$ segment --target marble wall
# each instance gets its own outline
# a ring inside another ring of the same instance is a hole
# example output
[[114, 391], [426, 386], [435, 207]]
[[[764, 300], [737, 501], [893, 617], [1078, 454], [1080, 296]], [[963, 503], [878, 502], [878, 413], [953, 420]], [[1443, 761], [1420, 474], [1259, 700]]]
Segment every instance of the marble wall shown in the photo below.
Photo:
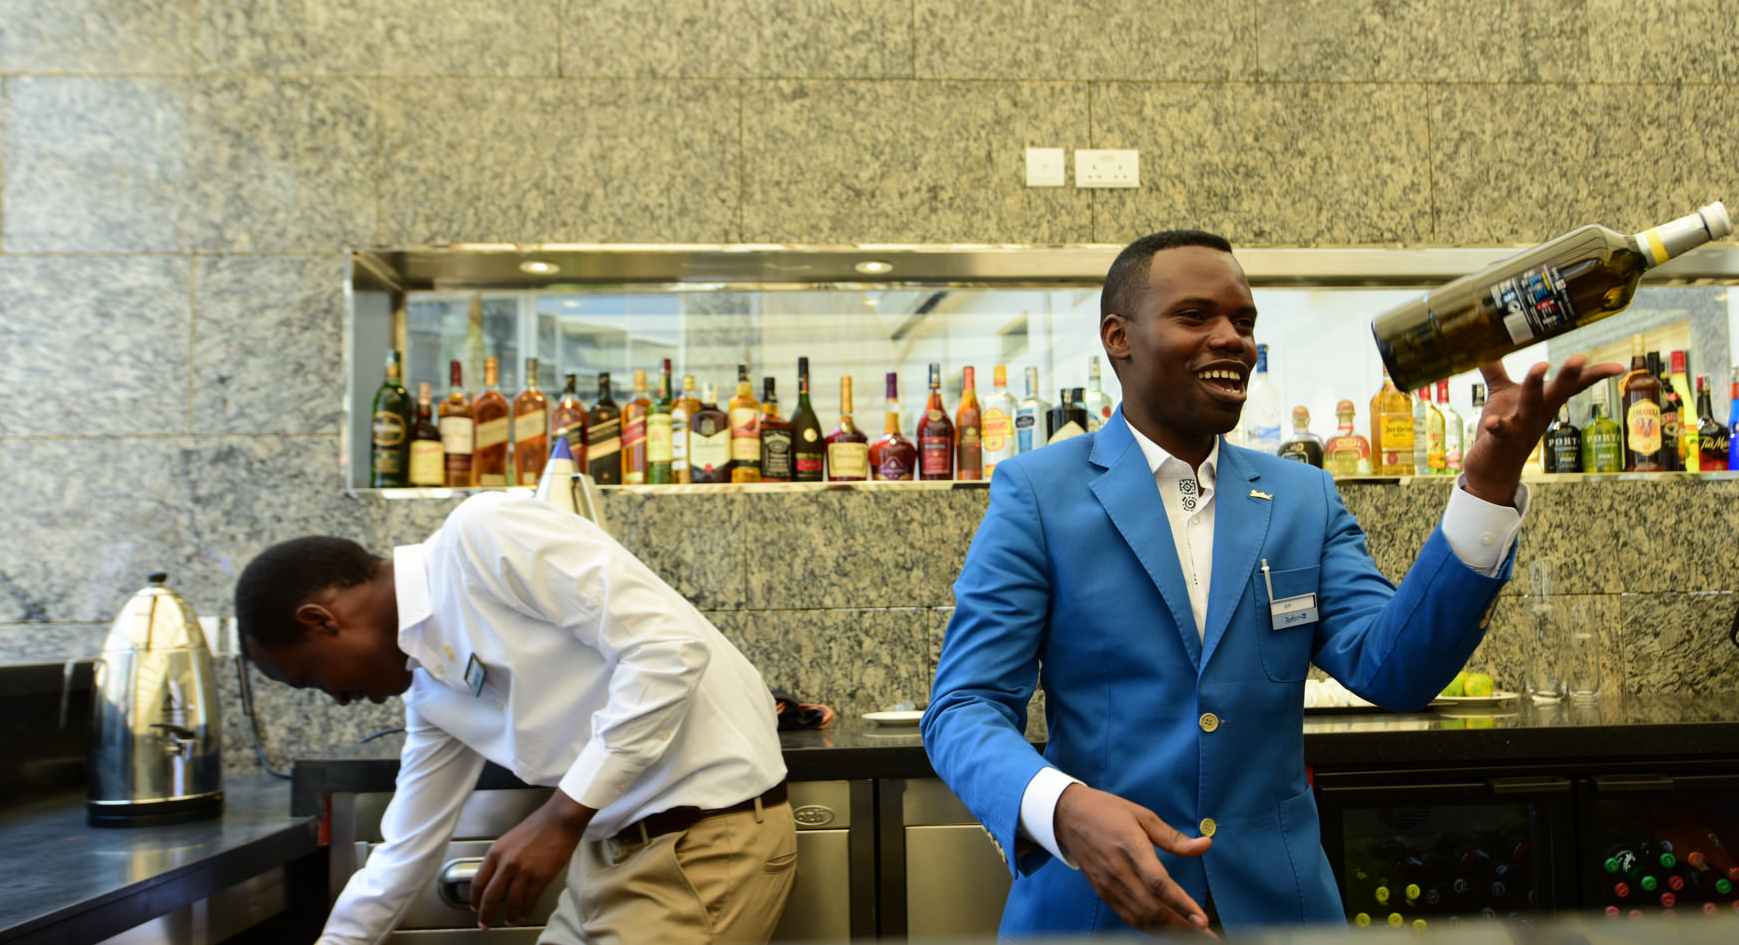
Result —
[[[1461, 0], [1307, 3], [1285, 0], [1117, 0], [1010, 5], [961, 0], [186, 0], [11, 0], [0, 6], [0, 391], [0, 503], [11, 529], [0, 547], [0, 661], [56, 659], [95, 652], [106, 622], [148, 571], [163, 569], [202, 612], [225, 610], [238, 565], [270, 542], [312, 531], [385, 539], [426, 529], [439, 515], [339, 493], [344, 247], [450, 241], [1117, 243], [1165, 225], [1209, 226], [1243, 245], [1471, 244], [1536, 240], [1586, 220], [1639, 228], [1729, 193], [1739, 140], [1739, 55], [1722, 0], [1520, 0], [1497, 7]], [[816, 557], [776, 554], [751, 576], [751, 555], [701, 539], [727, 522], [751, 530], [774, 514], [758, 497], [710, 498], [667, 514], [664, 498], [611, 499], [644, 547], [681, 558], [661, 567], [736, 636], [798, 655], [769, 675], [803, 693], [837, 688], [824, 666], [857, 667], [847, 705], [866, 707], [921, 693], [922, 663], [945, 616], [947, 573], [975, 519], [969, 492], [939, 518], [881, 497], [816, 496], [808, 513], [885, 532], [891, 521], [921, 528], [932, 550], [888, 542]], [[1026, 146], [1140, 148], [1143, 186], [1129, 191], [1023, 187]], [[1663, 579], [1641, 589], [1578, 570], [1570, 583], [1629, 627], [1656, 613], [1715, 614], [1732, 588]], [[1604, 572], [1675, 575], [1700, 568], [1661, 528], [1661, 540]], [[1624, 511], [1638, 520], [1675, 521], [1682, 509], [1638, 486]], [[271, 705], [316, 728], [351, 724], [273, 694]], [[1694, 641], [1662, 639], [1651, 666], [1694, 657]], [[791, 607], [785, 574], [827, 606]], [[1668, 595], [1659, 606], [1625, 608], [1626, 593]]]

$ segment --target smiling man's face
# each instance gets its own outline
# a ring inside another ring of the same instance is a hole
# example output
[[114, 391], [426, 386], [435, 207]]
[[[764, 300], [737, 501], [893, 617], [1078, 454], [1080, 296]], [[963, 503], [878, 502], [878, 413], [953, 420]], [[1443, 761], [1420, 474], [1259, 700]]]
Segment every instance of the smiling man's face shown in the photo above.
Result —
[[1108, 355], [1119, 363], [1125, 416], [1144, 433], [1169, 452], [1195, 465], [1205, 458], [1214, 438], [1233, 429], [1238, 421], [1256, 361], [1254, 330], [1257, 315], [1252, 293], [1240, 266], [1231, 254], [1210, 247], [1189, 245], [1157, 251], [1151, 259], [1144, 291], [1133, 312], [1108, 316], [1101, 329]]

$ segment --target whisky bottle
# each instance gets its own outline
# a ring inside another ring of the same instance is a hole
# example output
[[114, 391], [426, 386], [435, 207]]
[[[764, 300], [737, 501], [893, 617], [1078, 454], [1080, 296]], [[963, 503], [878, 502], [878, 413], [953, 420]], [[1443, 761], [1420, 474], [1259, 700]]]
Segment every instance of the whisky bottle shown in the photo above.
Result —
[[1620, 397], [1625, 437], [1625, 471], [1651, 472], [1664, 470], [1659, 458], [1662, 446], [1661, 425], [1660, 382], [1649, 369], [1642, 334], [1632, 337], [1632, 359], [1629, 372], [1620, 381]]
[[982, 414], [976, 393], [974, 368], [966, 365], [963, 369], [963, 388], [961, 402], [956, 412], [955, 422], [956, 440], [956, 478], [961, 481], [976, 481], [984, 478], [983, 469]]
[[945, 409], [941, 393], [941, 364], [929, 363], [929, 396], [924, 410], [917, 421], [918, 479], [940, 481], [952, 480], [954, 472], [955, 428]]
[[731, 481], [730, 469], [731, 429], [728, 414], [717, 406], [716, 384], [710, 382], [706, 384], [701, 406], [690, 416], [689, 468], [692, 483], [727, 483]]
[[1697, 414], [1701, 418], [1698, 431], [1699, 471], [1724, 471], [1729, 469], [1730, 434], [1726, 427], [1714, 417], [1709, 375], [1704, 374], [1697, 377]]
[[760, 423], [760, 446], [761, 482], [790, 482], [793, 477], [793, 424], [779, 416], [775, 378], [764, 376]]
[[1047, 439], [1046, 426], [1050, 405], [1039, 398], [1038, 389], [1038, 367], [1026, 367], [1025, 372], [1025, 396], [1016, 407], [1014, 418], [1015, 452], [1025, 453], [1044, 445]]
[[671, 410], [672, 436], [672, 470], [674, 482], [684, 484], [692, 482], [691, 465], [691, 452], [693, 417], [701, 408], [701, 401], [696, 395], [696, 383], [693, 375], [684, 374], [682, 395], [674, 400]]
[[1583, 473], [1581, 432], [1571, 421], [1569, 404], [1560, 406], [1557, 422], [1547, 432], [1545, 437], [1543, 470], [1547, 473]]
[[1007, 389], [1006, 365], [998, 364], [993, 368], [993, 390], [985, 400], [983, 408], [981, 436], [984, 478], [990, 480], [998, 463], [1016, 454], [1016, 445], [1013, 422], [1017, 404]]
[[1646, 356], [1648, 369], [1658, 383], [1661, 408], [1660, 430], [1661, 434], [1661, 449], [1659, 460], [1664, 471], [1678, 471], [1681, 467], [1677, 450], [1680, 428], [1680, 401], [1672, 386], [1666, 370], [1666, 364], [1658, 351], [1649, 351]]
[[884, 435], [870, 447], [869, 462], [874, 479], [890, 481], [912, 480], [917, 460], [917, 448], [900, 433], [900, 408], [897, 371], [886, 374], [886, 403]]
[[1089, 360], [1088, 385], [1084, 394], [1084, 405], [1087, 411], [1089, 432], [1097, 431], [1112, 416], [1115, 406], [1108, 395], [1102, 390], [1101, 361], [1099, 355], [1090, 355]]
[[729, 404], [729, 416], [731, 428], [731, 483], [760, 482], [760, 449], [759, 434], [760, 406], [753, 394], [746, 364], [739, 364], [736, 391]]
[[1057, 404], [1048, 413], [1045, 427], [1047, 436], [1044, 442], [1049, 445], [1086, 434], [1087, 418], [1085, 407], [1076, 403], [1072, 389], [1065, 388], [1059, 390], [1059, 398]]
[[473, 409], [476, 422], [477, 440], [473, 462], [476, 484], [480, 487], [506, 487], [509, 483], [509, 450], [511, 405], [498, 388], [499, 363], [497, 358], [490, 356], [484, 360], [484, 387], [474, 400]]
[[586, 426], [587, 450], [587, 470], [598, 485], [622, 484], [621, 439], [621, 411], [612, 397], [610, 373], [604, 372], [598, 376], [598, 396], [587, 416]]
[[577, 378], [575, 374], [566, 374], [562, 393], [550, 414], [550, 425], [552, 437], [566, 440], [577, 470], [587, 470], [585, 446], [585, 424], [587, 410], [577, 391]]
[[1443, 419], [1445, 438], [1445, 455], [1444, 472], [1449, 475], [1457, 475], [1462, 471], [1465, 445], [1465, 428], [1461, 416], [1451, 406], [1447, 379], [1437, 382], [1436, 397]]
[[1324, 466], [1335, 477], [1372, 475], [1372, 454], [1370, 442], [1354, 431], [1355, 404], [1350, 400], [1342, 400], [1337, 403], [1336, 412], [1338, 427], [1336, 435], [1330, 438], [1324, 448]]
[[474, 483], [473, 457], [474, 453], [474, 415], [472, 402], [463, 387], [462, 362], [454, 358], [450, 363], [450, 390], [440, 405], [438, 426], [441, 433], [444, 458], [444, 485], [450, 488], [470, 488]]
[[1414, 433], [1413, 409], [1407, 394], [1398, 388], [1385, 367], [1383, 385], [1371, 401], [1371, 439], [1373, 474], [1383, 476], [1410, 475], [1413, 469]]
[[[1292, 435], [1282, 443], [1278, 455], [1283, 458], [1322, 468], [1324, 464], [1324, 452], [1322, 441], [1308, 430], [1310, 415], [1307, 407], [1300, 405], [1292, 409]], [[1345, 402], [1350, 409], [1351, 402]]]
[[513, 447], [514, 467], [518, 484], [536, 488], [549, 457], [548, 401], [538, 386], [538, 359], [528, 357], [525, 361], [525, 389], [515, 397], [513, 404]]
[[674, 430], [671, 365], [670, 359], [662, 359], [657, 397], [652, 403], [646, 419], [647, 482], [654, 484], [669, 484], [675, 481], [673, 469], [674, 457]]
[[825, 463], [826, 445], [811, 399], [808, 358], [800, 357], [798, 361], [798, 378], [799, 386], [798, 403], [791, 420], [792, 432], [793, 477], [796, 482], [821, 482], [825, 477]]
[[1620, 425], [1608, 416], [1608, 398], [1606, 382], [1601, 382], [1594, 387], [1589, 421], [1582, 429], [1581, 464], [1584, 472], [1595, 473], [1610, 473], [1623, 471], [1623, 437]]
[[648, 459], [647, 450], [647, 418], [650, 412], [651, 404], [647, 386], [647, 372], [643, 369], [635, 369], [633, 373], [632, 398], [621, 408], [621, 460], [623, 484], [644, 484], [647, 480]]
[[1678, 220], [1628, 236], [1598, 225], [1584, 226], [1479, 271], [1453, 281], [1376, 318], [1371, 327], [1380, 354], [1398, 384], [1409, 390], [1477, 367], [1504, 355], [1611, 315], [1628, 307], [1643, 272], [1710, 240], [1723, 238], [1733, 231], [1725, 206], [1716, 202]]
[[414, 487], [442, 487], [445, 477], [444, 456], [440, 431], [434, 420], [431, 387], [428, 383], [420, 383], [410, 450], [409, 484]]
[[827, 448], [826, 473], [828, 481], [866, 481], [869, 476], [867, 435], [855, 426], [853, 418], [852, 376], [841, 376], [841, 412], [837, 427], [826, 439]]
[[400, 351], [393, 349], [387, 353], [384, 380], [373, 398], [371, 444], [371, 487], [402, 487], [408, 485], [409, 464], [413, 417], [413, 403], [403, 384]]

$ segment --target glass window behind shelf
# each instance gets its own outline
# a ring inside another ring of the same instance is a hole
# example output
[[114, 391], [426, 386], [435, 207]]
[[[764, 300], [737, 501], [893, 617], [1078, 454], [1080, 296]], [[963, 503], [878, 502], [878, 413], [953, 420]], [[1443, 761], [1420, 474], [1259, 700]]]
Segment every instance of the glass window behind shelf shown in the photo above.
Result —
[[[1026, 367], [1038, 368], [1038, 397], [1053, 403], [1062, 388], [1087, 387], [1089, 357], [1101, 356], [1103, 389], [1117, 403], [1121, 388], [1099, 345], [1099, 291], [1075, 288], [817, 287], [803, 290], [723, 291], [665, 289], [584, 293], [482, 292], [475, 326], [469, 293], [416, 293], [407, 300], [407, 384], [429, 381], [437, 396], [447, 389], [447, 363], [460, 359], [468, 391], [480, 388], [483, 356], [500, 358], [500, 388], [510, 396], [523, 386], [523, 357], [539, 357], [540, 387], [554, 393], [572, 373], [584, 400], [595, 400], [597, 376], [608, 371], [619, 401], [632, 385], [633, 370], [644, 369], [654, 393], [661, 359], [671, 359], [677, 388], [684, 374], [695, 375], [699, 392], [714, 383], [721, 402], [733, 395], [737, 364], [748, 364], [757, 399], [765, 376], [774, 376], [782, 414], [795, 407], [797, 358], [810, 358], [813, 403], [825, 429], [839, 417], [841, 376], [853, 377], [855, 420], [874, 436], [883, 426], [885, 374], [898, 372], [902, 430], [909, 435], [927, 396], [927, 365], [942, 364], [944, 401], [951, 413], [959, 404], [963, 367], [975, 366], [980, 400], [991, 392], [993, 365], [1006, 364], [1009, 391], [1021, 399]], [[1369, 403], [1380, 384], [1382, 364], [1368, 333], [1371, 317], [1418, 294], [1419, 289], [1301, 288], [1256, 288], [1258, 341], [1268, 344], [1271, 381], [1280, 391], [1284, 414], [1300, 403], [1310, 410], [1312, 432], [1325, 437], [1334, 433], [1336, 401], [1350, 398], [1358, 409], [1354, 428], [1368, 435]], [[1739, 298], [1719, 286], [1643, 286], [1628, 311], [1544, 345], [1525, 349], [1504, 360], [1513, 378], [1542, 358], [1556, 364], [1577, 353], [1628, 362], [1630, 335], [1641, 332], [1650, 350], [1688, 349], [1692, 374], [1710, 374], [1717, 417], [1728, 416], [1729, 337], [1739, 318]], [[1464, 420], [1471, 419], [1471, 385], [1482, 378], [1474, 371], [1451, 379], [1451, 403]], [[1586, 423], [1590, 397], [1584, 394], [1571, 404], [1573, 421]]]

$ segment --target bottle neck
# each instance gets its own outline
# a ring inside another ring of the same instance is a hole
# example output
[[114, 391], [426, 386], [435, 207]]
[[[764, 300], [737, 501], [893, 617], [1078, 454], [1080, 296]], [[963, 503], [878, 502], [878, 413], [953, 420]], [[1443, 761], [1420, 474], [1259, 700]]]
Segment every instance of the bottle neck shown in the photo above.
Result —
[[1732, 231], [1731, 223], [1723, 208], [1717, 209], [1718, 205], [1710, 205], [1697, 212], [1636, 234], [1630, 237], [1644, 260], [1645, 268], [1657, 266], [1712, 239], [1727, 235]]
[[1342, 413], [1337, 415], [1339, 425], [1338, 432], [1341, 435], [1351, 435], [1353, 431], [1354, 420], [1352, 412]]
[[900, 434], [899, 413], [899, 401], [891, 400], [887, 403], [885, 417], [885, 433], [892, 435]]

